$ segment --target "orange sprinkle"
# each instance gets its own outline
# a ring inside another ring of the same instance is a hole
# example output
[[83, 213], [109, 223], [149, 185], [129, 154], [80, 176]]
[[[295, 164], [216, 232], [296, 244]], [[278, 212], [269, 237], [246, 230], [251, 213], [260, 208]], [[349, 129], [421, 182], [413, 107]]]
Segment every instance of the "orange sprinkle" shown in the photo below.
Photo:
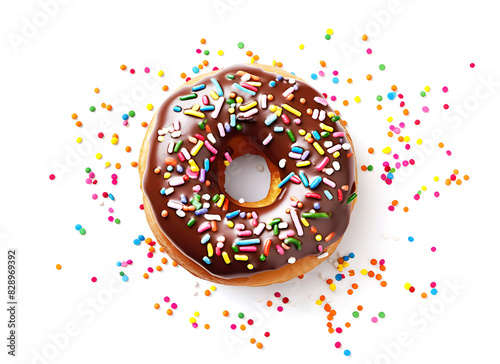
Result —
[[95, 88], [94, 91], [95, 93], [99, 93], [100, 92], [99, 88]]
[[456, 176], [459, 172], [457, 169], [454, 169], [453, 172]]
[[56, 267], [57, 270], [59, 270], [63, 267], [59, 264], [57, 264]]
[[343, 103], [344, 106], [348, 106], [349, 102], [346, 100], [344, 100]]
[[408, 115], [409, 113], [408, 109], [404, 109], [403, 112], [404, 115]]
[[208, 66], [209, 62], [207, 60], [203, 60], [203, 62], [202, 62], [204, 66]]
[[446, 185], [450, 185], [451, 184], [451, 180], [450, 179], [446, 179], [445, 183]]
[[108, 105], [110, 104], [106, 105], [106, 110], [111, 111], [112, 109], [112, 105]]
[[371, 79], [372, 81], [372, 75], [371, 74], [367, 74], [366, 79], [370, 81]]
[[462, 183], [461, 179], [457, 179], [456, 182], [457, 185], [461, 185]]
[[327, 327], [330, 327], [328, 328], [332, 327], [332, 323], [330, 322], [328, 322], [327, 325]]
[[163, 264], [167, 264], [168, 261], [167, 258], [163, 257], [161, 261], [162, 261]]
[[326, 67], [326, 62], [322, 60], [322, 61], [319, 62], [322, 67]]
[[160, 266], [157, 266], [156, 269], [157, 271], [161, 271], [164, 269]]
[[259, 342], [256, 344], [256, 346], [258, 349], [262, 349], [263, 348], [263, 344]]
[[361, 168], [362, 171], [366, 171], [367, 170], [367, 166], [366, 165], [362, 165]]
[[350, 289], [346, 292], [350, 295], [354, 294], [353, 293], [353, 290], [351, 289]]
[[362, 37], [363, 42], [364, 41], [367, 41], [368, 37], [365, 33]]
[[203, 69], [203, 65], [201, 64], [199, 64], [198, 67], [200, 70]]
[[143, 121], [142, 123], [141, 121], [141, 126], [143, 127], [147, 127], [148, 125], [148, 123]]
[[266, 304], [269, 308], [270, 307], [273, 305], [273, 302], [269, 300], [268, 300]]
[[246, 329], [246, 327], [243, 323], [241, 326], [240, 324], [240, 329], [243, 331], [247, 330]]
[[152, 239], [150, 238], [146, 238], [145, 241], [145, 243], [149, 245], [152, 241]]
[[126, 65], [122, 64], [120, 67], [121, 70], [126, 70], [127, 66], [126, 68]]
[[358, 304], [357, 309], [358, 311], [362, 311], [363, 310], [363, 306], [359, 305]]
[[159, 309], [160, 307], [161, 306], [157, 303], [155, 303], [154, 306], [155, 309]]
[[346, 322], [345, 325], [347, 328], [351, 327], [351, 324], [348, 322]]
[[105, 103], [101, 103], [101, 106], [102, 108], [106, 108], [107, 105]]
[[368, 274], [369, 277], [374, 277], [375, 273], [373, 271], [369, 271]]
[[125, 151], [128, 152], [132, 151], [131, 150], [131, 148], [132, 147], [129, 146], [125, 147]]
[[155, 252], [155, 248], [152, 246], [150, 246], [149, 251], [151, 252]]
[[247, 56], [251, 57], [253, 54], [253, 52], [251, 51], [247, 51], [246, 54]]
[[168, 315], [172, 315], [173, 313], [172, 309], [168, 308], [170, 309], [167, 309], [167, 313]]
[[404, 137], [403, 136], [399, 136], [398, 139], [399, 142], [403, 142], [404, 141]]
[[258, 60], [261, 58], [257, 55], [256, 54], [253, 58], [255, 59], [253, 60]]
[[381, 105], [377, 105], [377, 110], [381, 110], [382, 108], [382, 106]]
[[409, 208], [408, 207], [404, 207], [403, 211], [404, 209], [404, 212], [408, 212], [409, 210]]
[[163, 85], [162, 88], [163, 91], [166, 91], [170, 88], [166, 85]]
[[387, 282], [385, 281], [383, 281], [379, 284], [383, 287], [386, 287], [387, 286]]
[[304, 274], [302, 274], [298, 276], [299, 279], [303, 279], [304, 278]]
[[277, 62], [276, 66], [278, 67], [282, 67], [284, 65], [280, 62]]
[[396, 85], [392, 85], [391, 88], [392, 91], [396, 91], [397, 90], [397, 86]]
[[334, 317], [333, 316], [329, 314], [328, 316], [327, 314], [327, 320], [331, 321], [331, 319], [332, 321]]
[[135, 168], [136, 167], [138, 166], [138, 163], [134, 161], [132, 163], [131, 161], [131, 166]]
[[386, 269], [385, 265], [380, 265], [379, 269], [382, 271], [385, 271]]
[[398, 200], [393, 200], [391, 204], [394, 206], [398, 205]]
[[74, 124], [78, 127], [81, 127], [83, 125], [81, 121], [78, 121]]
[[348, 78], [347, 81], [350, 85], [353, 81], [351, 78]]
[[115, 166], [116, 169], [121, 169], [121, 164], [120, 163], [116, 163]]
[[377, 264], [377, 260], [375, 259], [371, 259], [370, 263], [373, 265], [376, 265]]
[[178, 266], [178, 263], [174, 261], [172, 261], [172, 265], [175, 267]]
[[445, 145], [441, 142], [438, 144], [439, 148], [443, 148], [444, 146]]
[[368, 147], [368, 152], [371, 154], [375, 153], [374, 152], [374, 148], [370, 147], [369, 149]]
[[205, 323], [204, 328], [208, 330], [209, 328], [210, 330], [210, 325], [208, 324], [206, 324]]
[[318, 298], [322, 301], [325, 301], [326, 297], [323, 295], [322, 295]]
[[206, 43], [206, 39], [204, 38], [203, 37], [200, 41], [201, 44], [205, 44]]
[[330, 315], [335, 316], [336, 315], [336, 311], [335, 310], [331, 310], [330, 313]]
[[468, 175], [464, 175], [463, 179], [464, 177], [464, 180], [469, 180], [469, 176]]
[[251, 345], [252, 344], [256, 343], [256, 339], [255, 338], [251, 338], [250, 341]]
[[427, 298], [427, 295], [424, 291], [421, 295], [422, 298]]
[[382, 276], [381, 274], [378, 274], [374, 277], [378, 280], [381, 280]]
[[149, 278], [149, 274], [148, 273], [144, 273], [143, 276], [146, 280], [147, 279]]
[[354, 289], [358, 289], [359, 285], [358, 287], [358, 284], [354, 283], [353, 285], [352, 283], [352, 288]]
[[331, 305], [327, 303], [327, 304], [324, 305], [324, 310], [328, 312], [331, 310]]
[[226, 310], [225, 310], [222, 312], [223, 316], [228, 317], [229, 316], [229, 312]]
[[74, 120], [78, 118], [78, 115], [75, 113], [74, 112], [71, 116], [73, 120], [74, 118]]
[[333, 332], [334, 334], [334, 329], [330, 327], [328, 330], [328, 332], [332, 334]]
[[180, 74], [180, 76], [183, 80], [184, 79], [187, 77], [186, 72], [185, 74], [184, 72]]

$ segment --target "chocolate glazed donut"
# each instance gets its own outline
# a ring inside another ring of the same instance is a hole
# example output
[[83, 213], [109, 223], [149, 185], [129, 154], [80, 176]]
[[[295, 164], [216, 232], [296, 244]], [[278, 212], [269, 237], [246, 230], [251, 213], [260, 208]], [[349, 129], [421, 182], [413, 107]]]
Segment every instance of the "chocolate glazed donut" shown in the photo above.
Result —
[[[157, 240], [174, 260], [198, 277], [222, 284], [256, 286], [287, 281], [312, 269], [334, 252], [348, 226], [351, 212], [356, 200], [357, 179], [355, 157], [350, 137], [340, 123], [340, 116], [330, 108], [322, 95], [294, 75], [270, 66], [239, 64], [196, 77], [174, 92], [161, 106], [148, 128], [141, 151], [139, 169], [147, 219]], [[265, 158], [271, 175], [270, 189], [265, 199], [255, 202], [239, 202], [224, 191], [225, 169], [232, 160], [247, 153], [259, 155]]]

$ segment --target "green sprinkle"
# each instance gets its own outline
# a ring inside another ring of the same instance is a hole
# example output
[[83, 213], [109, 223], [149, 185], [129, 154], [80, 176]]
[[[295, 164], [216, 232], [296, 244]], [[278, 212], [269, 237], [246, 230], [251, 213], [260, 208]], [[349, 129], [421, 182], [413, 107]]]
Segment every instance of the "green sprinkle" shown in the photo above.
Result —
[[244, 43], [242, 42], [239, 42], [237, 45], [239, 46], [237, 47], [241, 49], [244, 48]]
[[229, 98], [230, 99], [226, 100], [226, 103], [231, 106], [231, 105], [235, 104], [235, 99]]
[[421, 91], [420, 94], [423, 98], [424, 97], [426, 96], [426, 92], [425, 91]]
[[336, 115], [334, 116], [333, 116], [331, 120], [334, 122], [336, 122], [340, 120], [340, 116]]
[[244, 318], [244, 315], [241, 311], [239, 314], [238, 312], [238, 316], [240, 319]]
[[118, 224], [120, 224], [121, 220], [119, 219], [115, 219], [115, 223]]
[[281, 222], [282, 221], [281, 218], [276, 218], [272, 220], [269, 224], [271, 226], [273, 226]]
[[237, 125], [236, 123], [236, 129], [239, 131], [243, 130], [242, 129], [242, 125], [238, 123]]
[[295, 246], [297, 250], [301, 250], [301, 244], [300, 240], [293, 238], [286, 238], [284, 241], [284, 243], [288, 245], [291, 244], [295, 245]]
[[276, 236], [278, 236], [280, 231], [279, 230], [278, 224], [277, 224], [273, 226], [273, 234]]
[[377, 315], [381, 318], [384, 318], [385, 317], [385, 313], [383, 312], [381, 312]]
[[307, 218], [330, 218], [331, 214], [325, 213], [312, 213], [304, 212], [303, 214], [302, 212], [302, 217]]
[[196, 193], [195, 192], [194, 197], [197, 201], [201, 201], [201, 195], [200, 195]]
[[357, 311], [355, 311], [352, 313], [353, 317], [358, 318], [359, 316], [359, 312]]
[[90, 173], [91, 172], [91, 168], [90, 167], [86, 167], [85, 170], [86, 173]]
[[381, 71], [385, 70], [386, 66], [384, 64], [380, 64], [379, 67], [379, 68]]
[[240, 252], [239, 251], [239, 247], [236, 245], [234, 244], [231, 246], [233, 251], [236, 253]]
[[189, 100], [197, 98], [197, 94], [196, 93], [192, 93], [192, 94], [185, 95], [180, 97], [181, 102], [182, 101]]
[[209, 53], [209, 50], [205, 50], [204, 53], [205, 55], [209, 55], [210, 51]]
[[181, 141], [179, 141], [175, 144], [173, 152], [174, 151], [175, 153], [179, 152], [180, 149], [183, 143], [182, 139]]
[[379, 102], [383, 100], [383, 97], [380, 95], [379, 94], [376, 98], [378, 102], [379, 100]]
[[220, 196], [219, 194], [215, 194], [212, 198], [213, 203], [214, 202], [217, 202], [219, 200]]
[[330, 136], [330, 132], [326, 131], [321, 132], [321, 137], [326, 138]]
[[205, 124], [202, 122], [201, 121], [198, 125], [200, 129], [204, 130], [205, 128]]
[[120, 274], [120, 276], [124, 276], [124, 272], [122, 271], [118, 274]]
[[355, 198], [356, 200], [357, 194], [358, 193], [352, 193], [347, 200], [346, 203], [347, 204], [351, 203]]
[[292, 143], [295, 143], [296, 141], [296, 139], [292, 131], [291, 130], [287, 130], [288, 137], [289, 137]]
[[131, 111], [130, 110], [128, 114], [130, 117], [134, 117], [136, 115], [134, 111], [132, 110]]
[[330, 40], [331, 38], [332, 37], [328, 34], [326, 34], [325, 37], [326, 40]]
[[368, 171], [372, 171], [373, 170], [373, 166], [372, 165], [368, 165], [367, 168]]
[[395, 168], [391, 168], [390, 171], [390, 173], [394, 173], [396, 171]]
[[187, 223], [188, 226], [191, 227], [193, 226], [196, 221], [196, 220], [193, 216]]
[[264, 254], [261, 254], [259, 258], [261, 261], [265, 261], [266, 258]]
[[201, 204], [203, 203], [201, 203], [195, 199], [191, 199], [190, 201], [193, 206], [195, 206], [196, 211], [197, 210], [201, 209], [203, 205]]
[[93, 112], [97, 109], [93, 106], [90, 106], [89, 109], [92, 113]]
[[85, 235], [86, 234], [86, 230], [83, 228], [79, 230], [79, 231], [81, 235]]
[[233, 80], [235, 77], [233, 74], [228, 74], [225, 76], [229, 79]]

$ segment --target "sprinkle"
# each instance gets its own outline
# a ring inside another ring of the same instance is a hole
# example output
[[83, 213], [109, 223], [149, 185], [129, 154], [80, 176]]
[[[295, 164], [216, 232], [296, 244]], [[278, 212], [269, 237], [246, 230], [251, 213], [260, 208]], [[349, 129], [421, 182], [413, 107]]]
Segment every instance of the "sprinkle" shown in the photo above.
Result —
[[298, 117], [301, 117], [301, 112], [292, 107], [287, 104], [282, 104], [282, 107], [286, 110], [290, 112]]

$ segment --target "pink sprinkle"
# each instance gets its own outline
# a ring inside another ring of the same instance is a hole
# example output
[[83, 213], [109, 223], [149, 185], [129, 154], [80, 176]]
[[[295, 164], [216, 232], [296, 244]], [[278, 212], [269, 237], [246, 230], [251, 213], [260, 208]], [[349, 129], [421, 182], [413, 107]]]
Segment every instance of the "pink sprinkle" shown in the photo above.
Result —
[[201, 53], [201, 49], [196, 49], [196, 53], [200, 54]]
[[168, 303], [170, 300], [171, 299], [167, 296], [165, 296], [164, 299], [164, 301]]
[[374, 323], [377, 323], [378, 322], [378, 318], [376, 317], [372, 317], [371, 321]]
[[154, 271], [152, 267], [149, 267], [147, 268], [148, 272], [153, 273], [153, 271]]
[[336, 342], [335, 345], [336, 348], [340, 348], [341, 347], [341, 343], [340, 342]]
[[197, 326], [199, 325], [195, 322], [196, 323], [192, 323], [192, 327], [195, 328], [199, 327]]
[[337, 76], [338, 75], [338, 71], [334, 70], [333, 73], [334, 76]]
[[89, 178], [93, 178], [91, 179], [95, 178], [95, 173], [94, 172], [90, 172], [89, 174]]
[[415, 200], [419, 200], [420, 199], [420, 195], [419, 194], [415, 194], [414, 197]]
[[276, 292], [275, 291], [274, 296], [277, 298], [281, 297], [281, 293], [280, 292]]
[[128, 263], [127, 265], [127, 262], [122, 262], [121, 265], [123, 267], [127, 267]]
[[444, 104], [443, 107], [446, 111], [449, 107], [449, 105], [448, 104]]
[[332, 95], [330, 99], [333, 101], [336, 101], [337, 97], [336, 99], [336, 96]]
[[269, 337], [270, 335], [270, 333], [269, 332], [265, 332], [264, 335], [265, 337]]
[[177, 309], [178, 305], [176, 303], [172, 303], [171, 306], [172, 309]]
[[470, 68], [474, 68], [475, 67], [475, 63], [471, 63], [470, 66]]
[[399, 159], [399, 155], [396, 153], [393, 155], [394, 159]]
[[277, 309], [278, 312], [282, 312], [283, 311], [283, 307], [282, 306], [278, 306]]
[[116, 179], [119, 177], [115, 174], [112, 174], [111, 177], [114, 181]]
[[108, 221], [113, 222], [114, 221], [114, 217], [113, 216], [109, 216], [108, 219]]
[[373, 49], [369, 48], [366, 50], [367, 54], [372, 54], [372, 50]]
[[407, 162], [406, 160], [402, 162], [403, 166], [406, 167], [407, 167], [409, 163], [408, 164], [408, 160]]
[[394, 206], [391, 205], [388, 207], [389, 211], [394, 211], [395, 210]]
[[425, 105], [422, 109], [422, 111], [426, 113], [429, 112], [429, 108], [426, 106]]
[[96, 200], [98, 197], [98, 195], [97, 194], [93, 194], [92, 197], [92, 199]]
[[148, 252], [147, 255], [148, 258], [152, 258], [153, 257], [153, 253], [152, 252]]
[[402, 128], [406, 127], [405, 126], [405, 123], [403, 122], [402, 122], [398, 125]]
[[231, 326], [230, 326], [232, 330], [235, 330], [236, 329], [236, 325], [235, 324], [231, 324]]
[[111, 214], [112, 213], [114, 212], [114, 209], [110, 207], [108, 210]]
[[149, 73], [150, 72], [150, 68], [148, 67], [147, 67], [144, 69], [145, 73]]
[[127, 259], [127, 264], [129, 264], [129, 265], [133, 264], [133, 262], [130, 258], [128, 261]]
[[395, 166], [398, 170], [401, 166], [401, 163], [397, 162], [395, 165]]
[[135, 74], [135, 70], [134, 69], [130, 69], [130, 73], [133, 74]]
[[55, 175], [54, 174], [50, 174], [49, 177], [50, 180], [54, 180], [55, 179]]
[[85, 180], [87, 184], [92, 184], [92, 179], [90, 178], [88, 178]]
[[337, 333], [342, 333], [342, 328], [341, 327], [337, 327], [336, 330]]
[[418, 120], [415, 120], [414, 124], [415, 122], [415, 125], [420, 125], [421, 121], [420, 123], [420, 120], [416, 119]]
[[112, 183], [114, 185], [116, 185], [118, 183], [117, 180], [112, 180], [111, 184]]
[[452, 156], [450, 155], [452, 154], [450, 150], [447, 150], [446, 153], [448, 156]]
[[318, 73], [321, 77], [325, 76], [325, 75], [324, 71], [319, 71]]
[[385, 263], [385, 259], [380, 259], [379, 262], [380, 265], [384, 265]]
[[96, 277], [92, 277], [91, 280], [92, 282], [96, 282], [97, 280], [97, 278]]
[[446, 93], [448, 92], [448, 87], [444, 86], [442, 89], [443, 92]]
[[435, 288], [436, 287], [436, 283], [435, 282], [431, 282], [430, 286], [431, 288]]
[[440, 196], [440, 194], [437, 190], [435, 193], [434, 191], [434, 195], [436, 198]]
[[99, 132], [98, 135], [99, 138], [103, 138], [104, 136], [105, 135], [101, 132]]
[[432, 247], [431, 250], [433, 252], [437, 251], [436, 250], [436, 247]]
[[408, 150], [412, 147], [411, 146], [410, 144], [406, 144], [405, 147], [406, 150]]

